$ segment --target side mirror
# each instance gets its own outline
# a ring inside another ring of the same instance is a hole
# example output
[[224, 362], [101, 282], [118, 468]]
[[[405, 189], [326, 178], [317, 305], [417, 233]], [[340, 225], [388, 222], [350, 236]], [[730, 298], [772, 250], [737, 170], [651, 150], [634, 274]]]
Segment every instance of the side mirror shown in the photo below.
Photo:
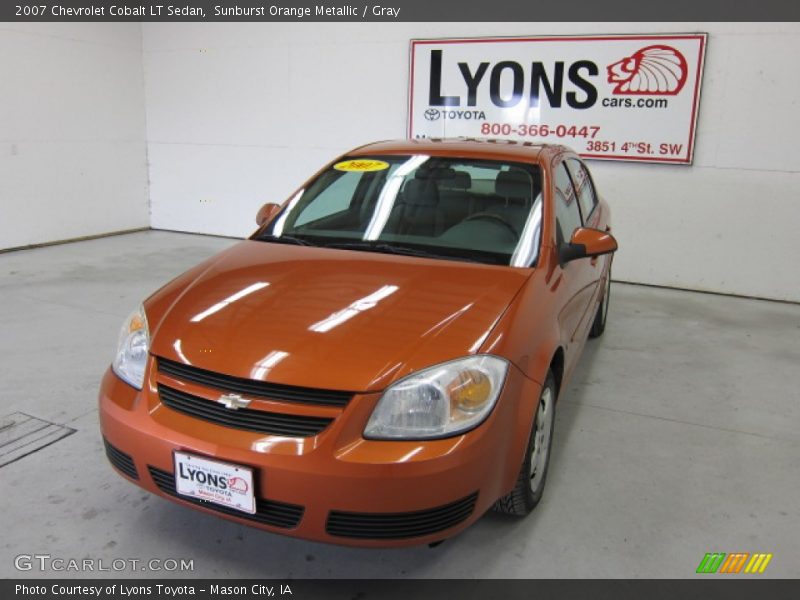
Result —
[[588, 228], [578, 228], [574, 232], [570, 241], [568, 244], [563, 244], [559, 249], [559, 258], [561, 266], [573, 260], [589, 257], [594, 257], [615, 252], [618, 247], [617, 241], [610, 233], [596, 229]]
[[265, 203], [259, 210], [256, 216], [256, 224], [260, 227], [269, 222], [273, 218], [274, 218], [281, 209], [281, 205], [273, 203]]

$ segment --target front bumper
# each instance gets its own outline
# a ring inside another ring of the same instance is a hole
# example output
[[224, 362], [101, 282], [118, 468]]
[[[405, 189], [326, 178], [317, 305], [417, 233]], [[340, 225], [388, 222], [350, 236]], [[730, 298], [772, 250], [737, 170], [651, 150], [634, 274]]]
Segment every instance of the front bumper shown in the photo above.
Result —
[[[312, 437], [286, 437], [229, 428], [177, 412], [160, 403], [153, 363], [141, 392], [124, 383], [109, 369], [103, 378], [99, 395], [100, 423], [109, 458], [118, 471], [146, 490], [179, 503], [269, 531], [322, 542], [363, 546], [401, 546], [436, 542], [454, 535], [475, 521], [515, 484], [536, 403], [519, 399], [538, 399], [540, 386], [511, 366], [504, 389], [492, 414], [479, 428], [455, 438], [425, 441], [372, 441], [361, 438], [362, 430], [377, 401], [379, 394], [356, 395], [325, 430]], [[174, 492], [173, 455], [175, 449], [253, 468], [258, 506], [256, 516], [179, 496]]]

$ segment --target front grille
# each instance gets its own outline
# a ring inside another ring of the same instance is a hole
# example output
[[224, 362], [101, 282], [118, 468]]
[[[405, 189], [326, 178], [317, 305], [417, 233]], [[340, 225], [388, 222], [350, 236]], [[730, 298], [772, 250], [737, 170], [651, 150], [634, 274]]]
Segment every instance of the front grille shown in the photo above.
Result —
[[107, 457], [110, 462], [116, 469], [132, 479], [137, 480], [139, 479], [138, 472], [131, 456], [114, 447], [104, 438], [103, 440]]
[[256, 514], [251, 514], [196, 498], [181, 495], [177, 493], [173, 474], [149, 465], [148, 469], [151, 477], [156, 485], [163, 493], [181, 500], [221, 513], [256, 522], [262, 524], [285, 529], [293, 529], [297, 527], [304, 513], [304, 507], [297, 505], [268, 500], [256, 499]]
[[279, 413], [244, 408], [235, 410], [229, 409], [218, 403], [177, 390], [160, 384], [158, 390], [162, 404], [178, 412], [219, 425], [249, 431], [294, 437], [308, 437], [316, 435], [325, 429], [334, 420], [330, 418]]
[[475, 492], [469, 496], [449, 504], [437, 508], [405, 513], [359, 513], [335, 511], [330, 512], [326, 526], [327, 533], [332, 536], [365, 539], [400, 539], [418, 537], [432, 534], [445, 530], [462, 522], [470, 516], [474, 510], [478, 494]]
[[157, 358], [159, 372], [178, 379], [195, 383], [227, 392], [232, 392], [245, 395], [305, 404], [341, 407], [346, 406], [354, 394], [349, 392], [292, 386], [272, 383], [220, 374], [166, 359]]

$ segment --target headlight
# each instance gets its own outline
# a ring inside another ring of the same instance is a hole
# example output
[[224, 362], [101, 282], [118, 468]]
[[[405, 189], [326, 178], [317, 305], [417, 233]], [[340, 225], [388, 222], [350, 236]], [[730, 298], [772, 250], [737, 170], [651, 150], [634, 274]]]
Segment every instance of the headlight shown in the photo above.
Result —
[[427, 439], [453, 436], [477, 426], [488, 416], [495, 404], [504, 383], [509, 364], [503, 359], [486, 355], [481, 355], [456, 360], [420, 371], [390, 386], [383, 394], [371, 416], [364, 432], [365, 438], [378, 439]]
[[149, 330], [144, 310], [141, 306], [126, 319], [120, 332], [116, 356], [112, 366], [115, 373], [126, 382], [138, 389], [143, 387], [144, 373], [150, 345]]

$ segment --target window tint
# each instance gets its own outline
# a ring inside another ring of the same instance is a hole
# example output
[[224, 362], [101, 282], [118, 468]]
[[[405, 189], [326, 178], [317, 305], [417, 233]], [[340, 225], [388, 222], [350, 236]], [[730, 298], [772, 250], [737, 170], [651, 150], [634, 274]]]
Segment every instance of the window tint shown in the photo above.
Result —
[[351, 202], [362, 175], [361, 173], [353, 172], [342, 173], [333, 171], [330, 176], [334, 181], [318, 194], [316, 202], [304, 204], [294, 223], [295, 226], [300, 226], [346, 210], [350, 207]]
[[570, 178], [567, 172], [565, 164], [561, 163], [555, 171], [555, 203], [557, 226], [558, 243], [568, 243], [575, 229], [581, 227], [581, 218], [575, 192]]
[[594, 208], [597, 203], [596, 195], [594, 191], [591, 179], [585, 166], [579, 161], [575, 159], [568, 159], [566, 162], [574, 184], [577, 189], [578, 198], [584, 222], [588, 219]]

